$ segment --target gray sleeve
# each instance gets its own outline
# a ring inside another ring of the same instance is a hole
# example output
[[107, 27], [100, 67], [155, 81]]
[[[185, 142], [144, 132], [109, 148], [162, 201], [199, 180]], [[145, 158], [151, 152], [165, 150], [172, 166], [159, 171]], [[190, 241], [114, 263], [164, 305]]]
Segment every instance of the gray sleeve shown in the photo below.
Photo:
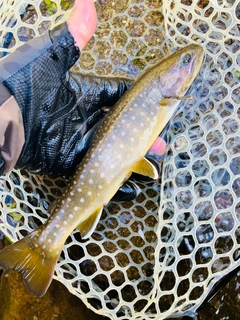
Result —
[[13, 96], [11, 96], [9, 92], [4, 85], [0, 82], [0, 175], [4, 174], [13, 169], [20, 155], [22, 148], [24, 144], [24, 132], [22, 115], [19, 107], [16, 101]]
[[62, 23], [54, 28], [53, 30], [49, 30], [40, 36], [34, 38], [25, 43], [21, 46], [16, 49], [16, 50], [0, 60], [0, 81], [2, 82], [19, 71], [20, 70], [33, 62], [39, 57], [44, 54], [48, 52], [51, 47], [54, 46], [54, 41], [57, 42], [61, 37], [64, 31], [64, 30], [68, 30], [67, 23]]
[[[56, 114], [59, 114], [59, 101], [54, 101], [57, 99], [66, 99], [69, 92], [68, 88], [60, 95], [61, 84], [66, 81], [68, 69], [72, 66], [79, 57], [80, 53], [78, 48], [74, 44], [74, 39], [68, 30], [66, 22], [64, 23], [31, 40], [21, 46], [12, 53], [0, 60], [0, 167], [0, 175], [1, 175], [12, 169], [24, 153], [24, 148], [33, 150], [28, 160], [32, 160], [35, 154], [34, 148], [30, 148], [28, 142], [36, 146], [35, 132], [39, 129], [35, 122], [43, 123], [48, 113], [48, 110], [56, 108]], [[42, 117], [39, 116], [40, 109]], [[54, 102], [51, 105], [51, 98]], [[1, 91], [2, 93], [2, 102], [1, 99]], [[9, 92], [12, 96], [10, 98]]]

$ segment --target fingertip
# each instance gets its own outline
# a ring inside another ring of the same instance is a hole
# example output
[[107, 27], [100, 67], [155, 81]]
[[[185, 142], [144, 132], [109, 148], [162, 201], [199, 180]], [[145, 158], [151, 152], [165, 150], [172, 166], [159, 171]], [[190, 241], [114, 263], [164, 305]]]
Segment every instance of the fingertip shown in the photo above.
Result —
[[165, 154], [166, 150], [166, 144], [165, 140], [160, 137], [158, 137], [153, 144], [150, 149], [151, 152], [158, 156], [163, 156], [161, 155]]
[[97, 14], [95, 6], [93, 0], [79, 0], [75, 2], [75, 6], [72, 11], [69, 17], [67, 22], [68, 24], [69, 30], [74, 38], [76, 45], [81, 49], [83, 49], [91, 38], [94, 33], [96, 29], [97, 23]]

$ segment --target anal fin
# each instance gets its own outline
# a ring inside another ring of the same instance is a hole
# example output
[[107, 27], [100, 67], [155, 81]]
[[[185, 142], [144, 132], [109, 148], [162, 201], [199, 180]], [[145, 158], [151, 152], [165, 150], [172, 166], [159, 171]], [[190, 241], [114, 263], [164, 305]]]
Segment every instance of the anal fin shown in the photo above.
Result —
[[137, 162], [132, 170], [135, 173], [150, 177], [151, 178], [155, 180], [158, 179], [158, 174], [157, 170], [153, 164], [148, 160], [145, 157], [143, 158]]
[[86, 239], [89, 238], [94, 231], [98, 223], [101, 216], [103, 207], [101, 207], [96, 210], [86, 219], [80, 223], [77, 227], [77, 228], [80, 232], [81, 236], [82, 239]]

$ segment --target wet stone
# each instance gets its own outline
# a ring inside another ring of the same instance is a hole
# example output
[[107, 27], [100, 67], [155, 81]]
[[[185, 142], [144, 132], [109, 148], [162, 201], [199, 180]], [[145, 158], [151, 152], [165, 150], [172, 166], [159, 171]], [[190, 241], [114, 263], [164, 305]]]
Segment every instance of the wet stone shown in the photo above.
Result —
[[130, 20], [127, 27], [126, 28], [127, 33], [128, 31], [129, 36], [134, 37], [139, 37], [143, 36], [146, 30], [146, 28], [145, 24], [141, 21]]
[[233, 217], [231, 213], [232, 212], [225, 212], [218, 214], [215, 219], [215, 226], [218, 232], [228, 232], [232, 230], [235, 224], [234, 218]]
[[187, 209], [191, 207], [192, 205], [192, 201], [193, 199], [192, 194], [190, 190], [186, 190], [188, 191], [182, 191], [177, 194], [176, 199], [176, 203], [179, 209]]
[[216, 187], [220, 186], [224, 186], [228, 184], [230, 180], [230, 176], [229, 172], [225, 169], [224, 168], [220, 168], [212, 172], [211, 178]]
[[214, 198], [215, 203], [218, 209], [226, 209], [231, 207], [233, 203], [233, 199], [232, 194], [231, 194], [229, 189], [222, 189], [224, 190], [220, 190], [215, 193]]

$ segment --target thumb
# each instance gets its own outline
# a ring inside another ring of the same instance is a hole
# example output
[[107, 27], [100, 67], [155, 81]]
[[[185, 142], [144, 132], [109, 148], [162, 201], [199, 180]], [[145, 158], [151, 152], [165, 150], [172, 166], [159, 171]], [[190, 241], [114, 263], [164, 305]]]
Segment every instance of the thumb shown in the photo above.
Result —
[[76, 0], [75, 5], [67, 21], [69, 30], [74, 38], [76, 46], [77, 46], [81, 49], [83, 49], [92, 36], [95, 31], [97, 24], [97, 15], [95, 6], [93, 0]]

